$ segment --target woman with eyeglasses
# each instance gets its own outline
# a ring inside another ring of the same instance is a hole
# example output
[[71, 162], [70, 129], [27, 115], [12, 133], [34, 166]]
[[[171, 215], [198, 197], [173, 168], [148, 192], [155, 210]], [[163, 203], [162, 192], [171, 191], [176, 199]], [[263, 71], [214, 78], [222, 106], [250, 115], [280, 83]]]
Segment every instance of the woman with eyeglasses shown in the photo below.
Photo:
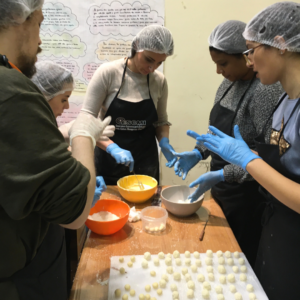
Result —
[[[213, 108], [210, 114], [209, 124], [233, 136], [233, 128], [236, 123], [240, 126], [242, 134], [250, 148], [256, 150], [253, 138], [261, 132], [267, 117], [272, 111], [283, 91], [279, 83], [268, 86], [262, 85], [259, 79], [255, 77], [255, 73], [252, 68], [248, 68], [242, 53], [247, 49], [245, 40], [242, 35], [246, 24], [239, 21], [228, 21], [219, 25], [214, 29], [209, 38], [209, 49], [211, 57], [217, 68], [217, 73], [222, 75], [224, 79], [217, 92]], [[175, 153], [180, 158], [175, 165], [175, 173], [185, 179], [187, 174], [198, 162], [211, 156], [211, 171], [201, 176], [190, 185], [190, 187], [199, 186], [190, 197], [191, 201], [195, 201], [203, 193], [211, 188], [212, 196], [221, 207], [236, 238], [241, 248], [251, 265], [254, 265], [256, 257], [261, 231], [261, 214], [264, 208], [260, 206], [263, 201], [263, 197], [258, 191], [259, 184], [246, 172], [242, 168], [228, 163], [202, 145], [189, 152]], [[188, 130], [188, 135], [195, 138], [195, 133]], [[267, 125], [268, 133], [272, 129], [269, 121]]]
[[256, 139], [256, 148], [258, 155], [252, 152], [240, 134], [237, 126], [235, 129], [235, 139], [212, 127], [211, 131], [217, 135], [214, 136], [210, 134], [198, 137], [198, 141], [227, 161], [241, 167], [251, 175], [262, 187], [267, 203], [263, 216], [263, 227], [255, 269], [259, 279], [270, 300], [280, 300], [284, 299], [299, 300], [300, 264], [300, 148], [300, 4], [291, 2], [280, 2], [268, 7], [253, 18], [248, 24], [243, 34], [246, 40], [248, 51], [248, 63], [257, 74], [263, 84], [269, 85], [280, 80], [285, 92], [269, 117], [272, 121], [272, 130], [269, 136], [270, 140], [269, 144], [264, 138], [266, 127]]

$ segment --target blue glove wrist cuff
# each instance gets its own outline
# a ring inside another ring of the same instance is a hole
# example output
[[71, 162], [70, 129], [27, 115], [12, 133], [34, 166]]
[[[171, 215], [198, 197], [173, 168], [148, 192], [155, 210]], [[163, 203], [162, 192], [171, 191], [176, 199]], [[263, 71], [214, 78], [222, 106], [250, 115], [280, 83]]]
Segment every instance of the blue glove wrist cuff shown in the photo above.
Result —
[[106, 152], [110, 154], [111, 154], [111, 152], [115, 149], [120, 148], [117, 144], [113, 143], [109, 145], [108, 145], [106, 149]]
[[220, 181], [225, 181], [224, 174], [224, 170], [222, 169], [220, 170], [219, 171]]
[[159, 145], [161, 148], [163, 144], [168, 143], [169, 145], [169, 139], [166, 137], [164, 137], [160, 140]]
[[199, 158], [199, 161], [202, 160], [202, 156], [199, 150], [197, 149], [193, 149], [193, 153], [194, 151], [196, 153], [198, 158]]
[[253, 153], [251, 154], [246, 158], [241, 167], [246, 171], [247, 164], [253, 160], [256, 159], [262, 159], [262, 158]]

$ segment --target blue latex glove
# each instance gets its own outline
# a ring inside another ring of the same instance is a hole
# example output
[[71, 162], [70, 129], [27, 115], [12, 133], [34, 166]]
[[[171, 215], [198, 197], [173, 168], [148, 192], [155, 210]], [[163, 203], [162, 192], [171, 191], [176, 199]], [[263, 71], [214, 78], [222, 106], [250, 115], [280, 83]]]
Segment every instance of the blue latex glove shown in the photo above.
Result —
[[117, 145], [118, 144], [113, 143], [108, 146], [107, 145], [106, 152], [108, 153], [115, 159], [118, 164], [123, 164], [129, 167], [130, 172], [132, 172], [134, 167], [134, 160], [132, 156], [131, 152], [121, 148]]
[[164, 155], [167, 160], [166, 166], [171, 168], [172, 167], [173, 167], [177, 160], [177, 158], [173, 153], [175, 152], [173, 148], [169, 143], [169, 139], [165, 137], [164, 137], [160, 140], [159, 145], [161, 147], [161, 151], [162, 151]]
[[221, 170], [208, 172], [202, 175], [196, 180], [189, 185], [190, 188], [194, 187], [197, 185], [199, 185], [195, 192], [191, 194], [188, 198], [188, 200], [189, 198], [191, 203], [196, 201], [202, 194], [221, 181], [225, 181], [224, 177], [223, 170], [222, 168]]
[[174, 168], [176, 176], [177, 174], [180, 178], [183, 174], [182, 180], [183, 179], [184, 181], [188, 173], [198, 162], [202, 160], [202, 156], [200, 152], [196, 149], [192, 151], [185, 152], [179, 153], [174, 152], [172, 153], [180, 159], [176, 162]]
[[104, 192], [107, 188], [107, 187], [104, 180], [102, 176], [97, 176], [96, 179], [96, 184], [94, 196], [92, 204], [92, 208], [99, 199], [103, 191]]
[[198, 137], [196, 141], [203, 142], [205, 146], [211, 151], [215, 153], [228, 162], [239, 166], [246, 170], [246, 167], [249, 162], [260, 157], [253, 153], [243, 139], [239, 131], [239, 128], [236, 124], [234, 127], [234, 133], [235, 139], [225, 134], [213, 126], [209, 126], [209, 128], [215, 135], [208, 134]]
[[203, 141], [201, 141], [201, 142], [196, 139], [202, 136], [197, 133], [191, 130], [188, 130], [187, 133], [187, 135], [193, 138], [198, 142], [195, 143], [199, 146], [203, 146]]

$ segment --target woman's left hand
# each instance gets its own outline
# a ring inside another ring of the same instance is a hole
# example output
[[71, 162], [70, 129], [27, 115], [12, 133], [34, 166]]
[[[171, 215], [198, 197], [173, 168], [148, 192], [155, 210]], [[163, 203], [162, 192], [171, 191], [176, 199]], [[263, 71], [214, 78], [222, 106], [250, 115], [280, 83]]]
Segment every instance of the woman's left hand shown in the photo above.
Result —
[[159, 145], [161, 147], [161, 151], [162, 151], [167, 161], [166, 166], [172, 168], [176, 162], [177, 161], [177, 157], [173, 154], [175, 151], [173, 148], [169, 143], [169, 139], [165, 137], [164, 137], [160, 140]]
[[92, 204], [92, 208], [99, 199], [102, 193], [102, 192], [106, 191], [107, 187], [104, 180], [102, 176], [97, 176], [96, 179], [96, 184], [94, 196]]

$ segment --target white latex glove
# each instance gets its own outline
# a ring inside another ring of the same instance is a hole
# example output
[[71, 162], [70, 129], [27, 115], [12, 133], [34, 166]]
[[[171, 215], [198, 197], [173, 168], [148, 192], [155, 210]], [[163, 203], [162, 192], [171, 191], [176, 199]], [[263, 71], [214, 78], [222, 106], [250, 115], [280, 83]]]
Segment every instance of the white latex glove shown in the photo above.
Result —
[[83, 113], [85, 112], [80, 112], [75, 121], [72, 127], [69, 129], [70, 145], [72, 144], [72, 139], [78, 136], [86, 136], [91, 138], [93, 143], [93, 147], [95, 147], [96, 143], [101, 137], [105, 129], [111, 121], [111, 117], [108, 117], [103, 120], [103, 122], [98, 118], [96, 118], [93, 116], [89, 114]]
[[69, 135], [68, 133], [73, 124], [74, 124], [75, 120], [74, 120], [70, 122], [60, 126], [58, 129], [60, 130], [66, 142], [69, 144]]

